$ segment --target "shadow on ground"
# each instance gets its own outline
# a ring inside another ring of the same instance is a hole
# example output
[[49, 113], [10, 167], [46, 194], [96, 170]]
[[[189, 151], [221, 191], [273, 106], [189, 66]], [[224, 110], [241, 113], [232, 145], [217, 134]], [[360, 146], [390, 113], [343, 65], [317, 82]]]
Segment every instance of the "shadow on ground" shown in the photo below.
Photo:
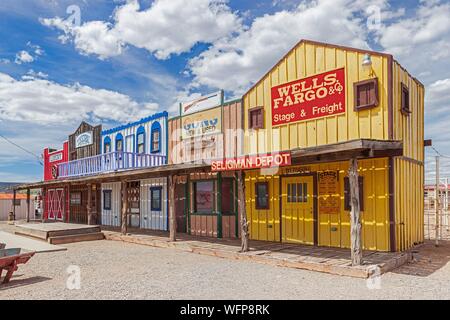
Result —
[[9, 289], [14, 288], [22, 287], [50, 280], [52, 280], [52, 278], [36, 276], [37, 277], [33, 277], [22, 279], [16, 279], [24, 276], [19, 274], [14, 276], [13, 277], [8, 284], [0, 284], [0, 291]]
[[410, 263], [392, 271], [393, 273], [407, 275], [426, 277], [436, 272], [446, 266], [450, 261], [450, 241], [440, 241], [439, 245], [437, 248], [433, 241], [427, 241], [413, 250], [412, 249], [413, 257], [413, 261]]

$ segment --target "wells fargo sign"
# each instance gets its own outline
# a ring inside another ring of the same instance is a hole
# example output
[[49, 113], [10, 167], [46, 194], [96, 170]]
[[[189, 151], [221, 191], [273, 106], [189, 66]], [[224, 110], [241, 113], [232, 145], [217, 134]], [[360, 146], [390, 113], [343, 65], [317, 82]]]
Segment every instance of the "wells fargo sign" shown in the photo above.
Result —
[[277, 86], [271, 89], [272, 101], [272, 125], [275, 126], [305, 120], [340, 114], [345, 113], [346, 109], [345, 98], [345, 68], [332, 71]]
[[248, 156], [236, 158], [216, 160], [212, 161], [211, 165], [211, 169], [213, 172], [226, 171], [231, 171], [253, 169], [267, 168], [287, 166], [291, 165], [291, 154], [288, 152], [283, 152], [281, 153], [260, 155]]
[[216, 108], [185, 116], [182, 119], [182, 138], [186, 139], [208, 135], [213, 134], [218, 134], [222, 132], [222, 112], [221, 108]]

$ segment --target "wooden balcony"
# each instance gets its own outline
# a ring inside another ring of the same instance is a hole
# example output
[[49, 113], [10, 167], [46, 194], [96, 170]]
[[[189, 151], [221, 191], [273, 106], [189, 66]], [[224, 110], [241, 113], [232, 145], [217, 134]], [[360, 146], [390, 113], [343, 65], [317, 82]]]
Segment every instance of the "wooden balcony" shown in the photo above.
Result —
[[112, 152], [83, 159], [72, 161], [58, 165], [58, 179], [86, 176], [112, 172], [147, 168], [161, 166], [166, 164], [166, 156], [147, 154], [142, 154], [123, 152]]

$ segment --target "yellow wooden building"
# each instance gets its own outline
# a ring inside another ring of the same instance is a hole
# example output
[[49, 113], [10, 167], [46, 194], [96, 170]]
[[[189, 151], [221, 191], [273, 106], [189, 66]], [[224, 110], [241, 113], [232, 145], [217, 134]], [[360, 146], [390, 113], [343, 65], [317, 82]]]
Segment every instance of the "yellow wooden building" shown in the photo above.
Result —
[[291, 153], [292, 165], [278, 168], [245, 171], [246, 212], [249, 223], [250, 239], [346, 248], [350, 248], [350, 214], [348, 178], [349, 159], [358, 158], [363, 250], [403, 251], [423, 241], [424, 121], [424, 86], [388, 54], [302, 40], [244, 95], [244, 154], [255, 155], [287, 151]]

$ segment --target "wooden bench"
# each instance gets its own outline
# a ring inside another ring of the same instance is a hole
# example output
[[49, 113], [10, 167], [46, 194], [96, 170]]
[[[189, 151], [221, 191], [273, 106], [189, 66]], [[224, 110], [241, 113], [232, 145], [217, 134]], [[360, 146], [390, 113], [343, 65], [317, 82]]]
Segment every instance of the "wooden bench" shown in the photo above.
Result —
[[14, 248], [10, 249], [0, 249], [0, 279], [2, 274], [3, 270], [7, 271], [6, 275], [3, 281], [3, 285], [9, 282], [14, 272], [18, 269], [18, 265], [27, 263], [30, 258], [34, 256], [35, 252], [31, 252], [21, 253], [21, 248]]

